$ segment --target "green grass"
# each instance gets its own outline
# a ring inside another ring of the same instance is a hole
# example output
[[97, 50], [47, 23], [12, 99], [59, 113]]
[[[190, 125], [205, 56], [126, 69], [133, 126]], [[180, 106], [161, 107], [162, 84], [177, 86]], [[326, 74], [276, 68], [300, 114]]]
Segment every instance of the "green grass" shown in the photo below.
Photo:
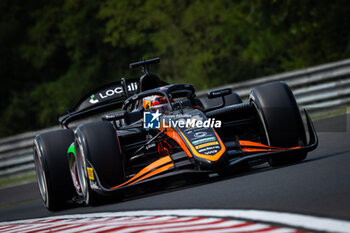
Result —
[[22, 183], [30, 182], [34, 182], [36, 180], [36, 176], [34, 172], [29, 172], [31, 173], [25, 173], [27, 174], [13, 176], [0, 178], [0, 188], [16, 185]]
[[12, 207], [23, 204], [29, 203], [38, 199], [33, 199], [31, 200], [20, 201], [13, 203], [7, 204], [0, 206], [0, 209], [4, 209]]
[[313, 114], [310, 114], [313, 121], [316, 120], [327, 118], [339, 115], [341, 115], [345, 114], [350, 113], [350, 108], [341, 108], [343, 109], [338, 109], [330, 110], [325, 112]]

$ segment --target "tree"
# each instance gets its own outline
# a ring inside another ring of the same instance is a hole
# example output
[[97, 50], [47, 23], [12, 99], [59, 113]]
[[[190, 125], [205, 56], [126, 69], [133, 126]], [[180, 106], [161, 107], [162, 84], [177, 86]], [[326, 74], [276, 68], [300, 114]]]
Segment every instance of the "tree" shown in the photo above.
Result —
[[207, 0], [163, 0], [109, 0], [97, 1], [67, 0], [35, 1], [3, 0], [0, 4], [0, 85], [2, 100], [0, 104], [0, 137], [12, 134], [54, 125], [58, 116], [74, 106], [81, 96], [103, 84], [118, 80], [122, 77], [137, 78], [141, 74], [127, 69], [129, 63], [145, 58], [161, 56], [161, 65], [152, 66], [151, 71], [158, 74], [160, 78], [170, 83], [191, 83], [198, 89], [211, 88], [223, 84], [306, 67], [346, 58], [350, 56], [350, 21], [346, 20], [350, 12], [350, 2], [343, 0], [328, 1], [324, 0], [268, 1], [262, 0], [242, 1], [220, 0], [211, 1]]

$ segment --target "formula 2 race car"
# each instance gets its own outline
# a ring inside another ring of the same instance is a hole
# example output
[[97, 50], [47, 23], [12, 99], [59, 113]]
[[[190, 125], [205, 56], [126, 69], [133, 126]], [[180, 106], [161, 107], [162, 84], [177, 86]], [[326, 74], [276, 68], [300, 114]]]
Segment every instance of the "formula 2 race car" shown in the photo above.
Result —
[[[130, 64], [131, 68], [142, 67], [144, 73], [140, 79], [125, 79], [95, 90], [80, 101], [72, 111], [60, 117], [59, 122], [63, 129], [53, 131], [37, 135], [34, 140], [34, 155], [38, 184], [44, 205], [50, 210], [58, 210], [72, 203], [95, 204], [108, 197], [114, 200], [122, 199], [124, 191], [133, 190], [144, 190], [154, 187], [166, 186], [172, 181], [196, 177], [208, 178], [216, 174], [224, 176], [240, 169], [267, 162], [272, 166], [279, 166], [299, 162], [305, 159], [308, 152], [317, 148], [318, 140], [311, 119], [304, 110], [309, 136], [306, 135], [302, 118], [292, 92], [285, 82], [274, 82], [256, 87], [251, 92], [248, 102], [242, 102], [241, 98], [229, 88], [209, 92], [207, 97], [203, 98], [196, 97], [194, 86], [187, 84], [179, 84], [169, 85], [159, 79], [156, 75], [149, 72], [148, 65], [160, 62], [159, 57]], [[100, 120], [79, 124], [74, 131], [69, 125], [72, 122], [99, 113]]]

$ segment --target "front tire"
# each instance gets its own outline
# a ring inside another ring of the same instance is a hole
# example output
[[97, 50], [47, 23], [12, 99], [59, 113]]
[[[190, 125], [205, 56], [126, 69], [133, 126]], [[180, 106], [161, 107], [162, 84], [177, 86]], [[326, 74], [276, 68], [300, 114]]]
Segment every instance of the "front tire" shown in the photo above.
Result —
[[75, 193], [69, 169], [67, 153], [67, 149], [74, 139], [74, 135], [72, 130], [63, 130], [63, 129], [37, 135], [34, 140], [34, 159], [39, 189], [43, 202], [46, 208], [52, 211], [63, 209], [69, 205], [68, 201], [73, 198]]
[[95, 174], [94, 179], [97, 179], [104, 188], [109, 188], [121, 184], [124, 180], [124, 171], [119, 140], [115, 130], [110, 122], [95, 122], [81, 125], [77, 128], [75, 136], [75, 144], [78, 169], [78, 177], [81, 187], [83, 201], [87, 204], [95, 205], [100, 203], [104, 198], [91, 189], [90, 182], [87, 169], [93, 169], [93, 173]]
[[[292, 147], [302, 146], [306, 145], [306, 136], [301, 116], [296, 101], [292, 92], [287, 84], [283, 82], [274, 82], [256, 87], [251, 91], [250, 98], [251, 103], [255, 106], [259, 120], [263, 142], [270, 146], [287, 148]], [[279, 166], [299, 162], [306, 158], [307, 153], [292, 153], [279, 156], [271, 156], [268, 161], [271, 166]]]

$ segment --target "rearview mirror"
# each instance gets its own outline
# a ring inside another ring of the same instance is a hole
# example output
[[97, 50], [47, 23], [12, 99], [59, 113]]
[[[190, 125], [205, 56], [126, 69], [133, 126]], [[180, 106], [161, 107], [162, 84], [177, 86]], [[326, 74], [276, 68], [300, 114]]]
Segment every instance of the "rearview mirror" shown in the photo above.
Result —
[[229, 88], [224, 88], [226, 89], [213, 90], [215, 91], [208, 92], [208, 98], [210, 99], [214, 98], [221, 97], [228, 95], [232, 93], [232, 90]]
[[123, 111], [119, 111], [117, 112], [104, 115], [101, 116], [101, 119], [104, 121], [114, 121], [119, 120], [125, 118], [128, 114], [128, 112], [124, 110]]

